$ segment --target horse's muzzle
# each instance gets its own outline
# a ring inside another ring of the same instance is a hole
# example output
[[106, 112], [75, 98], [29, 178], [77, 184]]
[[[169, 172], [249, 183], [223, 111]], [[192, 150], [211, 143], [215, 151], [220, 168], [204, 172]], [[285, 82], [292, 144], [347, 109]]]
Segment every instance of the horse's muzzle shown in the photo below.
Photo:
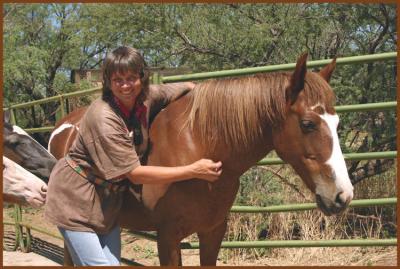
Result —
[[351, 197], [346, 196], [342, 193], [338, 193], [336, 196], [335, 202], [322, 196], [318, 194], [316, 196], [316, 202], [319, 208], [325, 215], [329, 216], [342, 213], [347, 207], [351, 200]]

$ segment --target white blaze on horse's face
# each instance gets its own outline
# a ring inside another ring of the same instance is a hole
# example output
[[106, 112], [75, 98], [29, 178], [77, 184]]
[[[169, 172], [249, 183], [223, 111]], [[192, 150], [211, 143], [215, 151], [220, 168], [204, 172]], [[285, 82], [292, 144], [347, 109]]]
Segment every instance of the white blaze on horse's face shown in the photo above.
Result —
[[333, 115], [325, 112], [324, 114], [320, 115], [321, 119], [326, 123], [330, 131], [332, 142], [332, 146], [331, 155], [325, 163], [326, 165], [330, 167], [332, 175], [331, 180], [333, 180], [335, 185], [335, 190], [332, 190], [332, 187], [326, 186], [333, 183], [325, 181], [327, 180], [315, 179], [316, 189], [317, 201], [324, 212], [327, 206], [330, 212], [335, 213], [345, 206], [349, 204], [353, 197], [353, 187], [350, 180], [344, 158], [341, 150], [337, 131], [337, 127], [339, 122], [339, 118], [337, 114]]

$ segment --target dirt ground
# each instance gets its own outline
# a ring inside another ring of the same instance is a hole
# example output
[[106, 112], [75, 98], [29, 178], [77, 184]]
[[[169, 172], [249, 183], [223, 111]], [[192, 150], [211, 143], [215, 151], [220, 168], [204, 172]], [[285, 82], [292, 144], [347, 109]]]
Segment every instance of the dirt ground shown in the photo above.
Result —
[[[347, 265], [370, 266], [393, 266], [397, 265], [397, 247], [353, 247], [349, 248], [344, 247], [340, 248], [311, 248], [289, 249], [276, 249], [272, 250], [271, 254], [260, 258], [248, 258], [249, 255], [239, 254], [233, 255], [234, 250], [221, 250], [216, 264], [220, 266], [235, 266], [239, 265], [246, 266], [252, 265], [261, 266], [283, 266], [303, 265], [342, 266]], [[3, 250], [3, 266], [21, 266], [25, 265], [34, 266], [61, 266], [63, 262], [63, 241], [35, 231], [30, 231], [33, 237], [31, 253], [24, 253], [20, 251], [11, 251]], [[122, 243], [122, 266], [135, 265], [155, 266], [159, 265], [156, 243], [143, 239], [138, 238], [124, 231], [121, 233]], [[54, 234], [59, 234], [55, 226], [45, 222], [41, 210], [25, 209], [23, 215], [23, 221], [45, 230]], [[199, 265], [199, 250], [182, 250], [182, 259], [184, 265]], [[14, 244], [15, 234], [13, 226], [4, 225], [3, 242], [3, 246], [9, 247]], [[9, 208], [3, 207], [3, 221], [12, 221], [11, 214], [13, 207]]]

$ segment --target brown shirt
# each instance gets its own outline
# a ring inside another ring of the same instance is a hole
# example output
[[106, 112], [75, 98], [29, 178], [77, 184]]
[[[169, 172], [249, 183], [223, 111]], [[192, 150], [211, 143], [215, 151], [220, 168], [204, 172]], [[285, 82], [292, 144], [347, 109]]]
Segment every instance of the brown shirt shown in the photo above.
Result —
[[[143, 143], [135, 147], [127, 127], [121, 117], [114, 112], [108, 104], [100, 98], [92, 103], [81, 120], [77, 137], [68, 154], [81, 166], [89, 168], [98, 176], [108, 180], [118, 177], [132, 170], [141, 164], [140, 160], [146, 152], [148, 141], [148, 130], [142, 125]], [[117, 216], [122, 205], [123, 193], [110, 191], [105, 188], [92, 184], [72, 169], [66, 162], [64, 158], [58, 161], [51, 174], [48, 187], [45, 209], [45, 215], [54, 224], [65, 229], [77, 231], [89, 231], [101, 234], [108, 233], [117, 223]], [[157, 113], [169, 103], [188, 91], [187, 83], [175, 83], [162, 85], [151, 85], [149, 95], [144, 104], [147, 106], [147, 126]]]

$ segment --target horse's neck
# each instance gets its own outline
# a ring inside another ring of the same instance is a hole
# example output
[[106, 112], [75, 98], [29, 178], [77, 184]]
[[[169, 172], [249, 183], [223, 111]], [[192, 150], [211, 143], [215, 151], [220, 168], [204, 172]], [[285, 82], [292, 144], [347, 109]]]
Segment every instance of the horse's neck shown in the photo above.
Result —
[[[258, 140], [253, 142], [252, 144], [245, 148], [243, 147], [230, 152], [228, 148], [218, 150], [220, 153], [216, 159], [222, 158], [225, 160], [223, 165], [230, 170], [241, 175], [251, 167], [253, 166], [273, 149], [272, 138], [272, 130], [270, 126], [266, 126], [263, 131], [263, 135]], [[223, 145], [223, 147], [227, 145]]]
[[[227, 214], [226, 213], [232, 205], [240, 185], [240, 176], [255, 164], [273, 149], [271, 141], [272, 139], [270, 130], [264, 134], [264, 138], [256, 143], [251, 147], [240, 153], [233, 153], [226, 157], [226, 159], [222, 161], [223, 165], [223, 175], [219, 180], [215, 182], [210, 190], [209, 194], [214, 201], [218, 201], [218, 207], [215, 208], [215, 216]], [[216, 160], [220, 160], [218, 157]]]

